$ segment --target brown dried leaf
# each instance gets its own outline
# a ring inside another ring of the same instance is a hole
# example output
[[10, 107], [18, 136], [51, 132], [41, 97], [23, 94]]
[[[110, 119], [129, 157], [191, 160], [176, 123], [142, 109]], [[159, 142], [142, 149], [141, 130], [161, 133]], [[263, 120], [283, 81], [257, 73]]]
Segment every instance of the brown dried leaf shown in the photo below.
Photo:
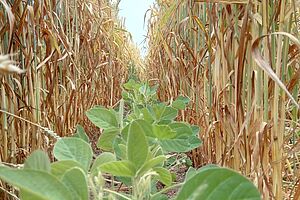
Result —
[[268, 37], [271, 35], [283, 35], [289, 37], [290, 40], [293, 41], [300, 49], [300, 42], [297, 38], [290, 34], [285, 32], [275, 32], [270, 34], [264, 35], [256, 39], [252, 45], [252, 54], [256, 63], [258, 64], [258, 66], [262, 68], [270, 77], [274, 82], [278, 84], [281, 89], [283, 89], [288, 96], [298, 109], [300, 108], [299, 104], [297, 102], [290, 93], [284, 84], [272, 69], [272, 68], [265, 58], [264, 59], [260, 53], [260, 49], [259, 46], [260, 42], [263, 38]]

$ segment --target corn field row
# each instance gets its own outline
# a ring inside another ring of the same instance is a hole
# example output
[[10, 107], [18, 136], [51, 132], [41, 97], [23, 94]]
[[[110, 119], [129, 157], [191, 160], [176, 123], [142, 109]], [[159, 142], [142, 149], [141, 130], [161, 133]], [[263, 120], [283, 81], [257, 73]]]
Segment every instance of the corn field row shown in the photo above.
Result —
[[[107, 0], [42, 0], [36, 1], [0, 0], [0, 55], [10, 55], [10, 57], [0, 56], [0, 90], [1, 94], [0, 107], [0, 162], [11, 163], [20, 163], [34, 150], [40, 148], [47, 150], [51, 149], [53, 137], [71, 135], [78, 122], [84, 126], [92, 138], [96, 130], [89, 124], [84, 116], [85, 111], [94, 105], [105, 105], [111, 107], [117, 104], [121, 94], [120, 85], [138, 71], [138, 75], [154, 84], [159, 83], [159, 96], [162, 101], [174, 99], [181, 94], [189, 97], [192, 103], [189, 109], [182, 112], [180, 118], [202, 128], [199, 136], [203, 142], [202, 147], [189, 153], [195, 166], [202, 166], [210, 163], [214, 163], [235, 169], [250, 178], [258, 187], [264, 199], [300, 199], [299, 139], [300, 127], [299, 98], [300, 58], [300, 0], [171, 0], [157, 1], [148, 14], [148, 30], [149, 52], [143, 65], [137, 49], [130, 43], [130, 36], [118, 16], [117, 5]], [[19, 66], [17, 72], [11, 69], [15, 65]], [[0, 183], [1, 188], [6, 187]]]
[[299, 33], [300, 29], [300, 2], [296, 0], [266, 0], [262, 1], [250, 0], [175, 0], [173, 1], [159, 1], [159, 5], [153, 7], [148, 24], [149, 52], [147, 59], [147, 67], [150, 81], [160, 84], [160, 98], [164, 100], [173, 98], [181, 94], [188, 96], [192, 99], [192, 108], [180, 115], [184, 120], [200, 125], [202, 129], [200, 137], [203, 141], [203, 146], [191, 153], [194, 164], [200, 166], [210, 163], [215, 163], [232, 168], [239, 171], [253, 180], [263, 195], [263, 199], [300, 199], [299, 174], [299, 87], [300, 67], [299, 63], [300, 39]]
[[116, 10], [113, 4], [106, 0], [90, 1], [69, 0], [59, 1], [46, 0], [40, 1], [0, 0], [0, 55], [11, 55], [11, 59], [17, 61], [16, 65], [26, 72], [19, 74], [12, 74], [4, 70], [0, 78], [1, 82], [0, 142], [0, 162], [20, 163], [33, 150], [39, 148], [50, 149], [52, 137], [46, 135], [52, 131], [61, 136], [71, 134], [78, 123], [84, 124], [88, 129], [90, 125], [85, 122], [84, 112], [92, 106], [98, 104], [113, 106], [120, 97], [120, 84], [124, 82], [128, 72], [128, 65], [131, 65], [131, 60], [136, 56], [134, 47], [129, 43], [129, 35], [124, 29], [123, 23], [118, 19]]

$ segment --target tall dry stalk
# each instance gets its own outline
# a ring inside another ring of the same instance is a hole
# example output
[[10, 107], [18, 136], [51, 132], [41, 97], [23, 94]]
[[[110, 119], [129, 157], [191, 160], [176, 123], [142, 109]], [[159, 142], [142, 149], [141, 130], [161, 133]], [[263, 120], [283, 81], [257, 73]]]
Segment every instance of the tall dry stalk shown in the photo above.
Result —
[[[297, 188], [299, 167], [297, 166], [299, 155], [297, 142], [300, 128], [299, 123], [299, 54], [300, 50], [299, 35], [300, 26], [299, 21], [300, 2], [295, 0], [286, 1], [282, 0], [274, 1], [236, 0], [203, 0], [183, 1], [176, 0], [172, 1], [161, 1], [153, 8], [149, 24], [149, 44], [150, 48], [147, 60], [149, 77], [160, 84], [160, 98], [164, 100], [174, 98], [180, 94], [188, 95], [192, 101], [192, 108], [182, 113], [182, 118], [192, 123], [196, 123], [202, 127], [201, 136], [204, 145], [190, 154], [196, 166], [200, 166], [209, 163], [215, 163], [234, 168], [252, 179], [262, 192], [264, 199], [284, 199], [299, 198]], [[285, 32], [277, 34], [273, 32]]]
[[[129, 36], [117, 16], [117, 11], [112, 4], [105, 0], [71, 0], [19, 1], [0, 0], [0, 55], [12, 55], [11, 59], [17, 61], [18, 67], [26, 72], [22, 74], [0, 74], [1, 83], [0, 87], [1, 95], [0, 102], [1, 110], [5, 112], [0, 112], [0, 162], [22, 162], [25, 156], [37, 148], [52, 148], [48, 145], [49, 139], [38, 126], [34, 126], [26, 121], [27, 120], [42, 127], [48, 128], [63, 136], [73, 133], [75, 127], [79, 122], [88, 127], [84, 115], [85, 111], [94, 105], [98, 104], [112, 106], [117, 102], [120, 96], [120, 86], [126, 79], [128, 72], [128, 66], [135, 58], [131, 51], [135, 48], [130, 43]], [[16, 118], [6, 113], [13, 114], [21, 118]]]
[[[46, 134], [54, 132], [60, 136], [71, 135], [74, 131], [74, 127], [79, 123], [84, 126], [93, 139], [97, 133], [85, 117], [85, 111], [94, 105], [100, 105], [112, 106], [117, 103], [121, 95], [120, 85], [127, 79], [130, 65], [141, 65], [137, 50], [131, 43], [130, 38], [118, 16], [116, 5], [106, 0], [44, 0], [40, 1], [32, 0], [25, 1], [15, 0], [0, 0], [0, 107], [0, 162], [20, 163], [32, 151], [38, 148], [51, 149], [53, 138]], [[1, 55], [9, 55], [25, 73], [21, 74], [2, 73]], [[0, 181], [0, 199], [6, 198], [2, 192], [3, 187]]]

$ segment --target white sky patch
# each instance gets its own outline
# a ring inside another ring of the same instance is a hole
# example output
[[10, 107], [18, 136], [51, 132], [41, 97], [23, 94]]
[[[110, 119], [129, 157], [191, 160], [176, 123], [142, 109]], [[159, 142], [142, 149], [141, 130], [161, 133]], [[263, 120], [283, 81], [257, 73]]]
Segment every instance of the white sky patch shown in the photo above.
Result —
[[150, 7], [156, 1], [154, 0], [121, 0], [120, 4], [119, 5], [119, 15], [122, 17], [126, 18], [125, 21], [125, 25], [127, 29], [132, 35], [134, 43], [138, 46], [141, 52], [142, 56], [144, 56], [147, 50], [145, 49], [146, 45], [143, 41], [144, 41], [147, 33], [147, 24], [144, 24], [144, 18], [145, 14]]

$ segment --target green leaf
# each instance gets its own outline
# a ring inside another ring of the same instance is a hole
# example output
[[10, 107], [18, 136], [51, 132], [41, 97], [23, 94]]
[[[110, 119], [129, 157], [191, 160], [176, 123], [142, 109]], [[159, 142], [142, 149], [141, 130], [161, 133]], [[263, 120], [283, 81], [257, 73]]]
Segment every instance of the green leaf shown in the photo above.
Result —
[[160, 140], [167, 139], [171, 139], [175, 137], [176, 136], [176, 132], [171, 129], [168, 125], [154, 125], [156, 124], [152, 125], [153, 129], [153, 132], [156, 138], [158, 138]]
[[190, 102], [190, 99], [187, 97], [179, 96], [176, 100], [172, 102], [172, 107], [173, 107], [180, 110], [184, 110], [189, 102]]
[[92, 166], [91, 171], [92, 174], [97, 175], [99, 166], [103, 165], [105, 163], [113, 161], [116, 161], [116, 156], [112, 153], [108, 152], [104, 152], [100, 154], [95, 160]]
[[140, 86], [141, 88], [141, 84], [137, 83], [135, 80], [131, 79], [127, 82], [128, 83], [123, 84], [123, 87], [128, 90], [138, 90], [139, 88]]
[[152, 94], [151, 91], [150, 86], [148, 84], [144, 84], [139, 88], [139, 92], [145, 96], [148, 96]]
[[80, 138], [86, 142], [89, 143], [89, 139], [84, 129], [81, 125], [78, 124], [76, 127], [76, 134], [74, 134], [74, 137]]
[[191, 167], [190, 167], [186, 173], [185, 178], [185, 183], [187, 181], [197, 174], [198, 172], [195, 168]]
[[129, 93], [125, 91], [122, 91], [121, 96], [122, 96], [122, 100], [123, 98], [126, 102], [127, 101], [131, 100]]
[[20, 191], [20, 199], [25, 200], [44, 200], [44, 197], [37, 196], [36, 194], [26, 191], [22, 189]]
[[124, 141], [121, 137], [117, 136], [115, 140], [113, 142], [113, 151], [116, 155], [117, 158], [123, 160], [127, 159], [127, 155], [126, 150], [127, 149], [126, 145], [125, 145], [127, 141]]
[[174, 120], [177, 116], [178, 112], [177, 109], [170, 107], [171, 106], [167, 106], [163, 103], [161, 103], [153, 106], [151, 110], [151, 108], [149, 108], [151, 113], [153, 113], [155, 117], [157, 122], [161, 121]]
[[117, 118], [116, 113], [111, 110], [105, 108], [100, 106], [97, 106], [87, 111], [86, 114], [90, 121], [98, 127], [104, 129], [114, 129], [118, 128], [118, 122]]
[[182, 101], [176, 101], [178, 100], [172, 102], [172, 107], [179, 110], [183, 110], [187, 107], [186, 106]]
[[156, 194], [158, 195], [153, 195], [155, 196], [151, 197], [151, 200], [169, 200], [169, 197], [167, 195], [163, 194]]
[[191, 128], [193, 132], [193, 136], [194, 135], [198, 136], [200, 130], [199, 126], [193, 125], [192, 124]]
[[[58, 161], [51, 164], [51, 174], [60, 179], [66, 171], [70, 170], [71, 168], [78, 167], [84, 170], [84, 168], [81, 164], [74, 160], [61, 160], [63, 161]], [[85, 171], [86, 173], [88, 172], [86, 171]]]
[[150, 170], [155, 167], [159, 166], [163, 166], [165, 159], [166, 161], [166, 156], [162, 155], [160, 156], [158, 156], [147, 161], [138, 172], [138, 175], [142, 176], [142, 175]]
[[260, 194], [256, 188], [249, 180], [238, 173], [232, 170], [224, 168], [208, 168], [201, 170], [195, 175], [189, 179], [183, 186], [180, 191], [176, 199], [177, 200], [187, 200], [185, 199], [194, 200], [199, 200], [197, 199], [206, 200], [243, 200], [260, 200]]
[[70, 192], [66, 186], [56, 178], [50, 174], [44, 171], [40, 171], [29, 169], [24, 169], [20, 170], [7, 168], [9, 167], [0, 166], [0, 178], [25, 192], [25, 195], [32, 194], [34, 197], [34, 199], [45, 200], [56, 200], [61, 199], [68, 200], [72, 200], [72, 196]]
[[195, 149], [193, 148], [198, 148], [202, 143], [202, 141], [197, 137], [199, 136], [195, 136], [193, 135], [189, 137], [188, 140], [188, 141], [190, 148]]
[[[26, 169], [38, 170], [47, 172], [49, 173], [51, 169], [50, 164], [51, 164], [48, 156], [44, 151], [40, 150], [36, 150], [25, 160], [24, 167]], [[22, 200], [39, 200], [42, 198], [30, 192], [29, 192], [22, 189], [20, 191], [20, 196]]]
[[173, 122], [171, 121], [173, 120], [160, 120], [162, 121], [158, 121], [157, 124], [160, 125], [168, 125]]
[[39, 170], [47, 172], [50, 172], [50, 161], [48, 156], [44, 151], [40, 150], [36, 150], [26, 159], [24, 164], [24, 168], [28, 169]]
[[193, 135], [193, 132], [191, 128], [188, 123], [182, 122], [176, 122], [169, 124], [170, 128], [174, 131], [176, 132], [176, 137], [178, 138], [184, 136], [188, 136]]
[[186, 105], [190, 103], [190, 98], [189, 97], [185, 97], [181, 95], [179, 96], [178, 96], [176, 100], [183, 101]]
[[129, 133], [127, 143], [127, 156], [128, 160], [132, 162], [138, 170], [143, 164], [144, 164], [147, 158], [149, 152], [148, 143], [146, 137], [146, 129], [144, 129], [143, 125], [144, 124], [137, 120], [131, 123], [129, 129]]
[[164, 140], [160, 140], [159, 143], [165, 152], [187, 152], [196, 148], [200, 146], [201, 144], [201, 143], [200, 139], [194, 136], [190, 136], [190, 137], [181, 138], [177, 138]]
[[178, 113], [179, 112], [175, 109], [171, 107], [166, 107], [164, 111], [161, 116], [160, 120], [173, 120], [177, 117]]
[[154, 117], [156, 116], [154, 116], [149, 112], [148, 108], [143, 108], [141, 109], [140, 110], [140, 111], [143, 115], [143, 119], [149, 123], [152, 124], [154, 121]]
[[60, 161], [63, 160], [73, 160], [79, 162], [83, 167], [86, 172], [89, 168], [92, 158], [93, 153], [90, 144], [89, 144], [78, 138], [70, 137], [68, 138], [63, 138], [57, 141], [54, 147], [54, 148], [53, 152], [56, 159]]
[[123, 139], [127, 141], [128, 137], [129, 128], [130, 124], [128, 124], [122, 129], [121, 134]]
[[133, 177], [135, 174], [135, 170], [136, 172], [135, 166], [129, 161], [115, 161], [111, 162], [105, 163], [99, 166], [99, 167], [102, 172], [109, 173], [115, 176]]
[[123, 177], [119, 176], [115, 178], [117, 179], [116, 180], [121, 182], [127, 186], [131, 187], [132, 185], [132, 177]]
[[[151, 137], [155, 137], [155, 136], [152, 129], [152, 125], [148, 122], [142, 119], [137, 119], [139, 120], [135, 120], [139, 125], [143, 127], [143, 131], [145, 135]], [[122, 133], [122, 135], [127, 141], [128, 137], [128, 136], [130, 124], [129, 124], [123, 128]]]
[[152, 128], [152, 125], [148, 122], [144, 120], [140, 119], [135, 121], [141, 128], [142, 126], [143, 132], [143, 134], [146, 136], [153, 137], [154, 135]]
[[115, 139], [119, 132], [119, 130], [114, 130], [116, 129], [110, 130], [112, 129], [106, 129], [101, 134], [97, 142], [97, 147], [101, 149], [101, 150], [108, 151], [113, 151], [113, 143]]
[[154, 167], [154, 171], [158, 174], [158, 179], [164, 184], [168, 186], [170, 186], [172, 182], [172, 176], [170, 172], [166, 169], [162, 167], [156, 167], [155, 169]]
[[172, 102], [172, 107], [177, 109], [180, 110], [184, 110], [186, 108], [186, 104], [185, 106], [184, 102], [177, 100], [176, 100]]
[[73, 196], [73, 199], [84, 200], [88, 200], [88, 186], [85, 174], [81, 168], [75, 167], [65, 172], [62, 178], [62, 182], [66, 185], [71, 192]]

